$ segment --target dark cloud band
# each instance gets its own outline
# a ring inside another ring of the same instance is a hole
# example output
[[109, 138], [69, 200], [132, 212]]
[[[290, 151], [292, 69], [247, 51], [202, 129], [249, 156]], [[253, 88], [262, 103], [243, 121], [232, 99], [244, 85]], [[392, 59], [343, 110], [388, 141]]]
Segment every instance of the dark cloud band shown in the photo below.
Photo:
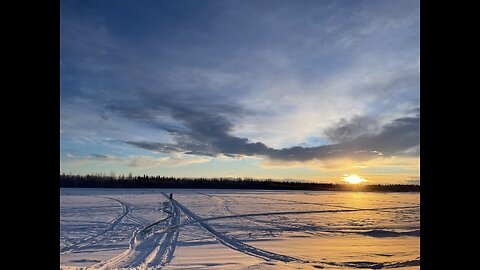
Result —
[[[337, 126], [327, 129], [327, 134], [331, 140], [337, 143], [315, 147], [295, 147], [280, 149], [273, 149], [260, 142], [252, 142], [247, 139], [230, 135], [233, 125], [228, 119], [223, 110], [217, 110], [214, 105], [209, 111], [199, 110], [195, 111], [177, 104], [160, 103], [160, 105], [172, 115], [172, 117], [183, 124], [183, 130], [162, 128], [162, 124], [155, 121], [155, 116], [144, 111], [140, 119], [147, 122], [170, 133], [176, 140], [176, 144], [167, 144], [155, 142], [127, 141], [126, 143], [148, 150], [167, 153], [180, 152], [193, 155], [214, 156], [221, 155], [232, 156], [253, 156], [258, 155], [267, 157], [274, 160], [291, 161], [306, 161], [315, 159], [319, 160], [341, 158], [349, 158], [357, 160], [362, 160], [374, 158], [380, 155], [391, 156], [419, 145], [419, 116], [399, 118], [380, 128], [374, 121], [366, 118], [356, 117], [349, 122], [343, 121]], [[130, 116], [130, 109], [121, 109], [122, 114], [132, 119], [139, 119], [139, 110]]]

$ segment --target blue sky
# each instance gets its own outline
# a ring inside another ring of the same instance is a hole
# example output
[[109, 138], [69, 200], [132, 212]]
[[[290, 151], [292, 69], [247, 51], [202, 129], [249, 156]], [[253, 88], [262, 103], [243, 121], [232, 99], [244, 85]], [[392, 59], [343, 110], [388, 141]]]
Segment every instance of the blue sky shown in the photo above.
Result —
[[359, 1], [164, 1], [79, 1], [61, 0], [61, 47], [60, 78], [61, 113], [60, 170], [65, 173], [105, 172], [181, 176], [238, 176], [281, 179], [296, 178], [317, 181], [340, 181], [343, 174], [358, 174], [372, 182], [404, 182], [419, 178], [419, 2], [407, 0]]

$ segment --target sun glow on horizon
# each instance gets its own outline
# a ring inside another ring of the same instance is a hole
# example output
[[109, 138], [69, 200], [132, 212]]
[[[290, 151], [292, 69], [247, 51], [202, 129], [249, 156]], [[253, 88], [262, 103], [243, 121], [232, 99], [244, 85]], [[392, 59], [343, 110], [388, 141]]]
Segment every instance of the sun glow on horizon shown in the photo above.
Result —
[[362, 178], [357, 175], [351, 174], [353, 175], [344, 174], [343, 179], [343, 181], [348, 182], [350, 184], [357, 184], [368, 181], [366, 179]]

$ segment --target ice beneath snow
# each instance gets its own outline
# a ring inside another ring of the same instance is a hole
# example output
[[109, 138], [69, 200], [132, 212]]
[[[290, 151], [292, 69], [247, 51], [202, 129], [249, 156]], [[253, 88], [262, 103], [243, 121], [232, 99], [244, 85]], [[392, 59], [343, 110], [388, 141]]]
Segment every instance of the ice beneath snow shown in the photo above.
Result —
[[[60, 269], [360, 269], [420, 269], [420, 220], [419, 193], [396, 193], [296, 191], [180, 189], [60, 189]], [[173, 192], [173, 201], [167, 198]]]

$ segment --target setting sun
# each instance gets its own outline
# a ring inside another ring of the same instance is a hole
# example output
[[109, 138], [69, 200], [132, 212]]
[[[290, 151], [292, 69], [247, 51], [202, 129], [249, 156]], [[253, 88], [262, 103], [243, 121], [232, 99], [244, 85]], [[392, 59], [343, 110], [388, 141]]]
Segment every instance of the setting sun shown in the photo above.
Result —
[[345, 174], [343, 178], [343, 181], [345, 181], [351, 184], [358, 184], [366, 181], [366, 180], [362, 178], [357, 175], [351, 175]]

